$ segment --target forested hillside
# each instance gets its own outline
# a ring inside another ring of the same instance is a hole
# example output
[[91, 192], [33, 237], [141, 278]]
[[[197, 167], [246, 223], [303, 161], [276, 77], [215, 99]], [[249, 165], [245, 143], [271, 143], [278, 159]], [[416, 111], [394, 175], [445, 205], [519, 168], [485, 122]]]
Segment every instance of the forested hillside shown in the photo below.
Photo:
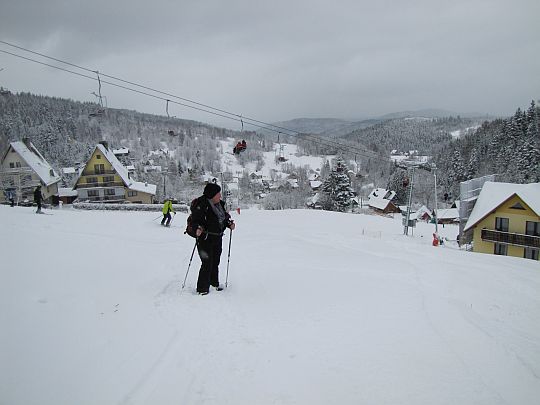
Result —
[[[318, 156], [343, 155], [345, 164], [356, 171], [355, 185], [357, 193], [361, 185], [369, 184], [395, 189], [402, 198], [405, 191], [399, 189], [406, 175], [405, 171], [392, 164], [390, 160], [391, 150], [405, 151], [417, 150], [418, 154], [432, 157], [437, 166], [441, 194], [449, 193], [453, 199], [458, 197], [460, 181], [487, 174], [498, 173], [500, 180], [522, 183], [540, 181], [539, 110], [534, 101], [526, 111], [517, 110], [513, 117], [481, 123], [481, 119], [456, 117], [438, 118], [411, 117], [387, 120], [362, 129], [356, 130], [343, 137], [305, 134], [290, 135], [244, 131], [233, 131], [193, 121], [140, 113], [133, 111], [103, 108], [96, 104], [22, 93], [12, 94], [4, 89], [0, 93], [0, 151], [5, 151], [9, 142], [27, 137], [35, 144], [49, 162], [58, 170], [85, 162], [98, 141], [106, 140], [112, 148], [126, 147], [130, 149], [129, 161], [123, 163], [136, 166], [136, 179], [158, 185], [158, 200], [168, 190], [176, 195], [192, 193], [189, 187], [201, 187], [195, 180], [199, 174], [210, 173], [216, 174], [228, 169], [221, 166], [223, 154], [231, 151], [225, 150], [219, 141], [227, 138], [248, 140], [249, 149], [236, 159], [243, 168], [249, 162], [255, 162], [259, 171], [262, 164], [262, 152], [270, 150], [275, 142], [297, 143], [299, 154]], [[421, 173], [415, 186], [415, 194], [418, 201], [429, 205], [433, 200], [431, 174]], [[160, 165], [164, 172], [145, 172], [143, 165]], [[288, 167], [286, 172], [295, 174], [303, 168]], [[326, 125], [337, 120], [322, 120]], [[331, 172], [329, 168], [320, 174]]]
[[[0, 149], [4, 150], [9, 142], [27, 137], [34, 143], [55, 166], [70, 166], [87, 158], [89, 151], [101, 140], [110, 141], [111, 146], [118, 148], [122, 146], [130, 148], [134, 158], [142, 158], [147, 151], [159, 149], [165, 141], [171, 150], [187, 142], [196, 149], [192, 142], [199, 135], [204, 135], [210, 138], [234, 136], [232, 131], [192, 121], [139, 113], [134, 111], [111, 109], [103, 109], [95, 103], [82, 103], [69, 100], [22, 93], [15, 95], [6, 92], [0, 98]], [[208, 160], [200, 156], [200, 165], [210, 164]]]
[[477, 125], [481, 122], [481, 118], [464, 118], [458, 117], [436, 118], [411, 117], [388, 120], [381, 122], [367, 128], [356, 130], [342, 138], [363, 144], [372, 150], [387, 156], [394, 150], [405, 151], [414, 150], [418, 150], [419, 154], [424, 155], [431, 156], [452, 139], [451, 132], [455, 131], [464, 130]]
[[449, 143], [444, 150], [440, 150], [435, 159], [437, 165], [441, 170], [441, 179], [443, 187], [457, 196], [459, 192], [459, 182], [489, 174], [498, 174], [498, 181], [521, 183], [540, 182], [540, 110], [533, 100], [527, 110], [523, 111], [518, 108], [515, 114], [511, 117], [484, 123], [479, 129]]

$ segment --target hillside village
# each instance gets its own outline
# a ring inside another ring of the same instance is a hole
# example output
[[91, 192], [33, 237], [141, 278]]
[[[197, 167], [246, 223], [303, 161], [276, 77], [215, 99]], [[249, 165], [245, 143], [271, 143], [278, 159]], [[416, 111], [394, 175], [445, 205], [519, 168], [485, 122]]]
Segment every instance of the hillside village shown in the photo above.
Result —
[[[521, 183], [538, 184], [540, 173], [534, 162], [539, 161], [540, 153], [534, 148], [538, 141], [533, 135], [538, 133], [538, 109], [533, 103], [526, 113], [518, 112], [501, 126], [514, 135], [512, 142], [529, 158], [525, 167], [521, 158], [510, 170], [493, 175], [475, 167], [482, 142], [473, 141], [478, 132], [486, 131], [490, 124], [471, 126], [471, 121], [419, 119], [404, 119], [398, 122], [391, 121], [384, 131], [399, 125], [427, 131], [430, 124], [434, 125], [433, 139], [446, 135], [454, 151], [451, 160], [441, 160], [441, 145], [419, 149], [388, 147], [378, 151], [358, 152], [358, 145], [350, 144], [351, 153], [337, 147], [337, 141], [323, 149], [315, 148], [318, 138], [300, 137], [294, 144], [290, 136], [278, 142], [272, 136], [246, 131], [221, 130], [197, 123], [165, 119], [165, 130], [157, 138], [154, 134], [159, 117], [143, 116], [147, 130], [137, 124], [139, 136], [132, 136], [132, 118], [118, 125], [126, 115], [122, 111], [104, 110], [97, 113], [92, 105], [70, 102], [66, 105], [78, 110], [77, 126], [71, 128], [69, 144], [57, 144], [64, 129], [53, 133], [47, 113], [38, 120], [41, 131], [14, 129], [13, 115], [4, 117], [0, 123], [3, 130], [0, 203], [16, 205], [32, 205], [35, 188], [41, 184], [44, 201], [51, 206], [70, 204], [77, 208], [140, 209], [159, 211], [164, 199], [171, 199], [179, 210], [187, 210], [190, 202], [208, 182], [218, 182], [223, 188], [223, 196], [231, 209], [258, 206], [265, 209], [305, 208], [386, 216], [402, 215], [405, 234], [420, 220], [440, 225], [459, 224], [459, 238], [464, 246], [484, 246], [480, 250], [518, 254], [511, 249], [485, 248], [485, 236], [478, 236], [468, 220], [485, 182], [512, 184], [513, 177]], [[532, 191], [526, 198], [517, 192], [528, 218], [518, 218], [515, 232], [531, 236], [518, 255], [538, 259], [537, 227], [526, 224], [540, 222]], [[49, 115], [53, 113], [55, 104], [64, 105], [64, 101], [26, 95], [17, 96], [4, 92], [0, 100], [14, 112], [18, 106], [12, 103], [25, 99], [27, 108], [35, 102], [48, 104]], [[374, 128], [385, 126], [379, 122], [358, 130], [343, 139], [361, 138], [366, 131], [375, 136]], [[461, 145], [472, 155], [468, 168], [464, 168]], [[92, 128], [104, 137], [92, 145], [88, 130]], [[439, 131], [445, 123], [462, 127], [446, 134]], [[112, 135], [123, 127], [127, 132]], [[514, 227], [502, 226], [503, 233]], [[5, 144], [6, 139], [16, 137], [22, 136]], [[87, 132], [87, 140], [80, 136]], [[490, 241], [497, 245], [503, 242]]]

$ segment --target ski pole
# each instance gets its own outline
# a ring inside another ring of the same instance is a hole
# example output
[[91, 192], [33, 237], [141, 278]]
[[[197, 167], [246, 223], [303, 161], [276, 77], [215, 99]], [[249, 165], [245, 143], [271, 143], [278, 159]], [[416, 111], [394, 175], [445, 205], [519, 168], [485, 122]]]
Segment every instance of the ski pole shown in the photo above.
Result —
[[152, 221], [154, 221], [162, 217], [164, 215], [159, 215], [159, 216], [153, 219]]
[[230, 229], [230, 235], [228, 251], [228, 258], [227, 265], [226, 280], [225, 287], [229, 286], [228, 285], [229, 266], [230, 259], [230, 255], [232, 238], [232, 229]]
[[188, 275], [192, 261], [194, 254], [196, 248], [198, 243], [198, 239], [196, 239], [194, 248], [193, 249], [189, 263], [185, 276], [182, 286], [182, 290], [184, 289], [185, 285]]

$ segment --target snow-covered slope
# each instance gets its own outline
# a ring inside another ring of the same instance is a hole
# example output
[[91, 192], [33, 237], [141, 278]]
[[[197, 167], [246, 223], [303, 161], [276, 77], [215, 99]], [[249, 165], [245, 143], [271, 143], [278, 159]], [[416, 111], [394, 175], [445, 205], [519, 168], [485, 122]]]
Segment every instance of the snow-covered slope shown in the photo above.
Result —
[[[0, 273], [0, 404], [353, 404], [536, 404], [540, 395], [540, 264], [530, 260], [470, 253], [458, 250], [452, 243], [436, 248], [431, 246], [432, 225], [419, 224], [414, 237], [403, 237], [399, 219], [315, 211], [268, 211], [248, 210], [233, 214], [238, 228], [233, 232], [228, 289], [203, 297], [193, 294], [200, 259], [195, 255], [185, 290], [180, 291], [195, 241], [182, 233], [186, 214], [177, 214], [170, 229], [160, 227], [154, 213], [100, 212], [57, 210], [51, 215], [36, 215], [31, 208], [0, 207], [2, 266]], [[227, 233], [221, 267], [221, 280], [225, 282], [229, 237]], [[458, 229], [447, 226], [440, 232], [454, 239]]]

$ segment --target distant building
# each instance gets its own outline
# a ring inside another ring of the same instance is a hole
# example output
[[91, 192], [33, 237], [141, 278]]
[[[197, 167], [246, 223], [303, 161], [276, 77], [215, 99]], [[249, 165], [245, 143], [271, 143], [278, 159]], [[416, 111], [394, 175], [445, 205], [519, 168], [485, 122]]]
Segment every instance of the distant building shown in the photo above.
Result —
[[478, 198], [465, 226], [464, 231], [473, 230], [473, 239], [472, 243], [474, 252], [513, 256], [539, 260], [540, 244], [540, 183], [520, 184], [485, 182]]
[[76, 182], [74, 188], [78, 191], [79, 201], [100, 202], [128, 202], [152, 204], [156, 193], [156, 185], [134, 181], [130, 177], [128, 171], [119, 161], [109, 148], [105, 141], [97, 145]]
[[0, 202], [6, 202], [8, 195], [12, 194], [16, 203], [21, 202], [26, 200], [33, 201], [33, 194], [36, 187], [41, 184], [41, 192], [46, 202], [55, 202], [58, 192], [58, 186], [61, 179], [60, 177], [31, 142], [26, 137], [23, 141], [11, 142], [0, 163], [0, 180], [2, 191], [0, 194]]
[[437, 222], [440, 224], [459, 224], [459, 210], [456, 208], [451, 208], [447, 209], [438, 209], [436, 212]]
[[119, 149], [113, 149], [113, 152], [115, 156], [120, 157], [124, 157], [129, 155], [129, 149], [127, 148], [121, 148]]
[[78, 195], [77, 190], [73, 190], [72, 188], [61, 188], [63, 187], [59, 188], [59, 201], [60, 201], [64, 204], [71, 204], [77, 199]]
[[391, 200], [395, 197], [396, 193], [392, 191], [381, 188], [375, 188], [369, 195], [368, 206], [376, 212], [385, 214], [392, 213], [397, 213], [401, 212], [400, 208], [394, 204]]

